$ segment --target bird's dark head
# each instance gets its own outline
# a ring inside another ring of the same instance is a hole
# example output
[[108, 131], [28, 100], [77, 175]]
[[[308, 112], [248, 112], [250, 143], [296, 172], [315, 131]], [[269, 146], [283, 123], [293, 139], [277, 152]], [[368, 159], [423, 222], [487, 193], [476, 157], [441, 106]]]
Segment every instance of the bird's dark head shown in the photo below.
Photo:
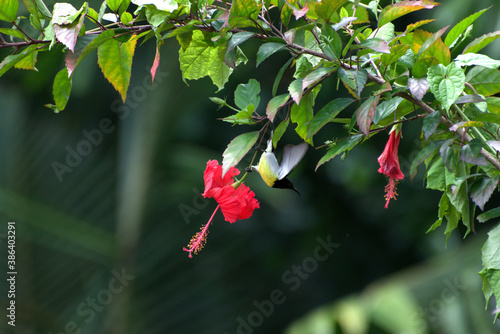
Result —
[[284, 179], [278, 180], [274, 183], [273, 188], [290, 189], [294, 191], [300, 196], [300, 194], [298, 190], [294, 187], [292, 183], [289, 179], [285, 177]]

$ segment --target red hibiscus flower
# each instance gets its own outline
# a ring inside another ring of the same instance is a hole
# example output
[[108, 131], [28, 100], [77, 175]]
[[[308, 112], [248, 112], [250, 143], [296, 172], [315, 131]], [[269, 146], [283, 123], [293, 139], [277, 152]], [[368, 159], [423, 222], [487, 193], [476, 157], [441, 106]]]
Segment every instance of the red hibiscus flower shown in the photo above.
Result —
[[235, 181], [233, 178], [241, 173], [235, 167], [231, 167], [223, 177], [222, 174], [222, 168], [215, 159], [207, 162], [207, 167], [204, 173], [205, 190], [202, 195], [206, 198], [214, 198], [218, 205], [208, 222], [201, 229], [191, 240], [187, 247], [182, 250], [189, 252], [189, 257], [192, 257], [192, 253], [197, 254], [204, 246], [208, 232], [208, 228], [216, 212], [220, 208], [226, 221], [233, 223], [238, 220], [249, 218], [252, 214], [254, 209], [259, 208], [259, 202], [254, 198], [255, 194], [245, 185], [240, 182]]
[[386, 201], [385, 208], [388, 208], [388, 205], [391, 199], [396, 199], [397, 194], [396, 190], [396, 186], [398, 181], [404, 178], [404, 174], [401, 172], [400, 167], [398, 155], [398, 149], [399, 143], [401, 136], [401, 131], [398, 129], [394, 129], [391, 131], [389, 139], [382, 154], [379, 156], [378, 161], [380, 165], [378, 172], [384, 174], [389, 178], [389, 182], [385, 189], [386, 193], [385, 197]]

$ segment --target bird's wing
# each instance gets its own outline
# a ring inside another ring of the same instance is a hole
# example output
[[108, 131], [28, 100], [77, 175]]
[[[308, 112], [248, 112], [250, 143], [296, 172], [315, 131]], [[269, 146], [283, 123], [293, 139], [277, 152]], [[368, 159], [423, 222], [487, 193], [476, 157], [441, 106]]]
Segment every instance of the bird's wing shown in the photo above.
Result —
[[287, 145], [284, 147], [282, 160], [281, 160], [279, 173], [278, 175], [278, 179], [282, 179], [286, 177], [296, 166], [304, 156], [308, 148], [308, 143], [302, 143], [298, 145]]

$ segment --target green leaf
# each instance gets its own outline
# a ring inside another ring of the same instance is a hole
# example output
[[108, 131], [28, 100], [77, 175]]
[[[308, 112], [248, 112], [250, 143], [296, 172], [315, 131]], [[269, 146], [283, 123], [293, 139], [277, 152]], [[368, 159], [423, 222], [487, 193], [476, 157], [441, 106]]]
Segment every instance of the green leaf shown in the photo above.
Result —
[[21, 40], [28, 41], [28, 38], [20, 31], [16, 29], [6, 28], [0, 28], [0, 33], [4, 34], [21, 39]]
[[36, 51], [37, 46], [35, 45], [30, 45], [30, 46], [26, 48], [21, 52], [14, 55], [10, 55], [4, 58], [2, 62], [0, 64], [0, 77], [6, 72], [13, 67], [19, 62], [32, 53]]
[[383, 9], [379, 16], [378, 26], [381, 27], [387, 23], [392, 21], [402, 16], [417, 10], [426, 9], [430, 9], [439, 4], [432, 1], [422, 0], [424, 1], [401, 1], [395, 4], [387, 6]]
[[449, 171], [453, 173], [455, 171], [457, 162], [457, 155], [454, 147], [452, 146], [454, 139], [449, 139], [443, 143], [440, 149], [440, 154], [443, 162]]
[[109, 29], [109, 30], [104, 31], [98, 35], [88, 35], [78, 38], [75, 48], [74, 52], [67, 52], [65, 58], [66, 66], [68, 70], [69, 75], [72, 75], [72, 73], [78, 64], [87, 56], [95, 50], [101, 45], [111, 39], [116, 35], [113, 30]]
[[372, 120], [374, 124], [377, 124], [382, 120], [388, 117], [393, 114], [394, 111], [396, 110], [400, 103], [404, 101], [404, 99], [400, 97], [395, 97], [388, 100], [382, 102], [377, 105], [377, 108], [374, 116]]
[[383, 63], [383, 64], [387, 66], [393, 63], [403, 56], [410, 47], [409, 45], [396, 44], [390, 48], [390, 54], [382, 54], [381, 59]]
[[487, 56], [482, 54], [472, 53], [468, 53], [466, 54], [462, 54], [457, 56], [455, 60], [456, 64], [461, 67], [466, 66], [480, 65], [491, 69], [495, 69], [500, 67], [500, 60], [494, 60]]
[[[256, 35], [252, 32], [238, 32], [240, 33], [233, 34], [229, 40], [228, 41], [227, 48], [227, 52], [231, 51], [246, 41]], [[196, 28], [193, 25], [192, 29]]]
[[463, 145], [460, 151], [459, 155], [459, 159], [465, 162], [472, 164], [478, 165], [487, 166], [487, 164], [486, 159], [482, 156], [478, 156], [478, 153], [482, 146], [480, 140], [476, 139], [474, 139], [474, 141], [479, 142], [479, 149], [476, 153], [474, 150], [474, 146], [470, 144]]
[[287, 68], [288, 68], [294, 59], [295, 58], [290, 58], [280, 69], [277, 75], [273, 84], [272, 93], [272, 97], [276, 96], [277, 90], [282, 77]]
[[79, 16], [82, 13], [81, 10], [76, 10], [76, 8], [72, 5], [68, 3], [56, 3], [54, 6], [54, 11], [52, 20], [52, 24], [63, 25], [67, 25], [73, 23]]
[[308, 131], [307, 138], [309, 138], [316, 134], [322, 127], [332, 120], [343, 110], [353, 102], [356, 101], [350, 98], [338, 98], [332, 101], [331, 101], [317, 112], [310, 124]]
[[367, 99], [356, 111], [356, 121], [361, 132], [367, 137], [369, 137], [369, 132], [371, 123], [377, 107], [380, 98], [380, 94], [376, 96], [373, 96]]
[[232, 72], [232, 69], [225, 64], [218, 56], [225, 51], [225, 45], [214, 46], [206, 41], [203, 33], [197, 30], [193, 32], [192, 42], [186, 50], [179, 50], [179, 61], [184, 80], [196, 80], [206, 76], [209, 76], [214, 84], [221, 90]]
[[109, 39], [98, 47], [98, 63], [104, 76], [121, 95], [123, 101], [125, 103], [127, 91], [130, 81], [132, 61], [137, 40], [133, 39], [125, 43], [121, 43], [114, 39]]
[[474, 40], [466, 46], [463, 52], [463, 54], [470, 53], [476, 53], [488, 45], [495, 40], [500, 37], [500, 31], [496, 31], [484, 35]]
[[315, 101], [316, 96], [322, 87], [319, 85], [312, 90], [306, 93], [301, 100], [299, 105], [293, 104], [291, 108], [291, 122], [298, 124], [295, 130], [298, 135], [306, 142], [313, 145], [312, 138], [308, 138], [307, 136], [310, 123], [313, 118], [313, 108]]
[[435, 97], [443, 106], [445, 110], [449, 110], [450, 107], [456, 100], [464, 90], [465, 82], [465, 76], [464, 71], [453, 63], [450, 63], [447, 67], [440, 64], [430, 67], [427, 72], [429, 85], [431, 91]]
[[69, 99], [70, 94], [72, 86], [72, 81], [68, 74], [67, 68], [64, 68], [58, 72], [54, 80], [53, 87], [53, 95], [56, 107], [57, 107], [58, 111], [63, 111]]
[[256, 67], [257, 67], [267, 58], [273, 54], [279, 51], [286, 49], [286, 45], [281, 43], [265, 43], [260, 46], [260, 47], [257, 53], [257, 60]]
[[485, 296], [487, 305], [490, 297], [494, 293], [496, 300], [496, 308], [500, 308], [500, 234], [500, 225], [498, 225], [488, 232], [488, 238], [482, 248], [482, 262], [484, 267], [482, 271], [479, 273], [483, 279], [483, 292]]
[[277, 146], [277, 144], [285, 132], [290, 122], [290, 118], [286, 118], [288, 119], [283, 120], [276, 128], [273, 133], [273, 140], [272, 138], [273, 147], [276, 148]]
[[338, 68], [338, 76], [341, 80], [344, 85], [353, 96], [357, 99], [359, 99], [367, 81], [367, 73], [364, 69], [360, 70], [346, 70], [342, 68]]
[[308, 87], [320, 81], [326, 76], [333, 72], [336, 68], [328, 67], [321, 67], [314, 70], [304, 77], [302, 81], [302, 91], [306, 90]]
[[106, 0], [107, 5], [111, 11], [112, 11], [116, 13], [118, 10], [122, 2], [122, 0]]
[[436, 141], [432, 142], [421, 150], [416, 156], [412, 162], [411, 166], [410, 167], [410, 177], [411, 181], [413, 181], [418, 172], [418, 166], [428, 158], [433, 155], [434, 155], [441, 145], [442, 145], [443, 141]]
[[178, 2], [174, 0], [131, 0], [132, 3], [137, 5], [138, 6], [142, 6], [153, 5], [149, 7], [154, 7], [159, 10], [161, 11], [172, 12], [178, 8], [179, 6]]
[[493, 179], [488, 177], [484, 177], [480, 183], [476, 182], [471, 189], [471, 193], [470, 194], [471, 198], [476, 205], [484, 212], [484, 206], [491, 196], [495, 190], [498, 184], [498, 179]]
[[377, 52], [385, 53], [386, 54], [390, 54], [390, 50], [387, 42], [384, 40], [380, 38], [369, 38], [358, 44], [352, 45], [351, 48], [352, 49], [367, 48]]
[[29, 70], [33, 70], [38, 71], [35, 66], [37, 59], [38, 51], [35, 51], [27, 55], [14, 65], [15, 68], [20, 69]]
[[444, 41], [447, 46], [451, 47], [464, 32], [474, 21], [486, 11], [491, 8], [491, 6], [487, 8], [477, 12], [460, 21], [460, 22], [453, 27], [447, 35]]
[[317, 16], [326, 22], [330, 22], [332, 16], [337, 10], [338, 9], [348, 1], [346, 0], [323, 0], [315, 8]]
[[125, 12], [120, 15], [120, 21], [125, 24], [127, 25], [131, 25], [133, 18], [132, 14], [128, 12]]
[[429, 189], [437, 190], [441, 191], [445, 191], [446, 187], [446, 174], [447, 170], [445, 167], [441, 158], [436, 159], [432, 159], [431, 163], [428, 165], [426, 160], [427, 167], [426, 176], [426, 187]]
[[297, 105], [299, 104], [302, 97], [302, 80], [304, 79], [298, 79], [291, 82], [288, 88], [289, 94], [290, 92], [291, 97]]
[[6, 21], [12, 23], [16, 21], [18, 8], [19, 6], [19, 1], [17, 0], [4, 0], [0, 1], [0, 20]]
[[334, 144], [320, 160], [317, 165], [315, 169], [316, 171], [323, 163], [327, 162], [335, 157], [340, 154], [349, 151], [360, 142], [363, 138], [363, 134], [356, 134], [340, 141]]
[[[486, 67], [480, 66], [475, 66], [467, 73], [466, 78], [466, 82], [472, 85], [477, 93], [484, 96], [491, 96], [500, 93], [500, 71], [496, 69], [490, 69]], [[473, 93], [470, 88], [466, 88], [467, 92]]]
[[483, 114], [478, 114], [474, 119], [475, 121], [488, 122], [494, 123], [500, 125], [500, 115], [492, 113], [481, 113]]
[[259, 137], [259, 131], [255, 131], [240, 135], [233, 139], [228, 145], [226, 149], [223, 153], [223, 160], [222, 164], [223, 170], [223, 176], [228, 171], [230, 167], [234, 166], [240, 162], [241, 160], [255, 144]]
[[254, 79], [250, 79], [247, 84], [239, 84], [235, 91], [234, 95], [235, 101], [236, 106], [241, 109], [245, 109], [249, 107], [249, 106], [253, 106], [253, 110], [257, 109], [260, 103], [260, 99], [259, 94], [261, 90], [259, 82]]
[[[447, 30], [448, 26], [446, 26], [426, 39], [419, 49], [418, 53], [417, 53], [416, 58], [418, 61], [418, 58], [434, 44], [444, 33]], [[450, 61], [448, 56], [445, 58], [437, 59], [441, 62], [440, 63], [444, 65], [448, 65]], [[450, 50], [446, 50], [441, 53], [443, 53], [448, 52], [449, 55], [449, 51]], [[443, 45], [440, 47], [444, 48], [447, 46]]]
[[440, 122], [441, 116], [442, 115], [441, 110], [435, 110], [435, 111], [430, 114], [429, 114], [424, 118], [423, 123], [422, 129], [424, 136], [424, 137], [427, 141], [429, 138], [435, 131]]
[[268, 118], [271, 122], [273, 122], [277, 112], [288, 100], [290, 98], [290, 94], [281, 94], [271, 99], [268, 103], [266, 110], [266, 114]]
[[253, 0], [233, 0], [229, 14], [228, 22], [231, 29], [237, 27], [239, 28], [255, 26], [255, 22], [257, 21], [257, 17], [260, 12], [262, 5]]
[[480, 223], [483, 223], [491, 219], [497, 218], [500, 217], [500, 207], [497, 207], [479, 215], [477, 218]]

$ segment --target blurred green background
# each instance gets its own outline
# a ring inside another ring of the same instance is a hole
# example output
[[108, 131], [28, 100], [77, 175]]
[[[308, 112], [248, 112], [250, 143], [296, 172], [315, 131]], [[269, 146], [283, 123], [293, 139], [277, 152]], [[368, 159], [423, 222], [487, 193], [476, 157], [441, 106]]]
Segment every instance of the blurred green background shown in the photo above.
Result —
[[[205, 249], [191, 260], [182, 249], [211, 215], [216, 206], [215, 201], [202, 199], [204, 169], [209, 158], [221, 161], [222, 153], [232, 137], [252, 129], [233, 126], [216, 119], [230, 115], [230, 110], [220, 109], [207, 98], [214, 95], [234, 102], [229, 92], [254, 77], [262, 86], [260, 111], [268, 102], [274, 78], [285, 58], [285, 53], [274, 55], [255, 70], [256, 42], [243, 46], [250, 63], [240, 66], [220, 93], [208, 78], [184, 84], [179, 70], [176, 40], [168, 40], [161, 48], [161, 61], [155, 85], [151, 85], [150, 69], [154, 55], [154, 41], [149, 41], [136, 51], [126, 104], [99, 71], [95, 55], [87, 57], [75, 70], [70, 101], [65, 111], [57, 115], [42, 105], [52, 102], [51, 91], [52, 78], [64, 65], [63, 56], [40, 54], [37, 65], [39, 72], [11, 70], [0, 79], [0, 227], [0, 250], [2, 273], [7, 273], [6, 222], [16, 221], [16, 327], [7, 326], [5, 315], [0, 323], [1, 333], [180, 333], [241, 333], [349, 333], [494, 333], [500, 330], [499, 323], [493, 324], [492, 302], [487, 312], [481, 290], [481, 247], [492, 224], [476, 225], [477, 233], [463, 240], [464, 228], [453, 233], [445, 249], [444, 228], [425, 234], [437, 217], [438, 192], [425, 190], [421, 174], [411, 183], [407, 178], [399, 184], [399, 198], [384, 209], [385, 177], [377, 172], [377, 159], [388, 137], [383, 133], [352, 151], [343, 163], [338, 158], [313, 171], [324, 151], [311, 149], [291, 177], [302, 196], [290, 191], [267, 188], [255, 173], [246, 180], [262, 206], [250, 218], [229, 225], [218, 212], [212, 224]], [[438, 20], [424, 29], [435, 30], [491, 5], [491, 1], [473, 1], [445, 1], [440, 7], [405, 18], [410, 21], [432, 17]], [[399, 155], [403, 171], [406, 175], [419, 144], [419, 124], [405, 124]], [[496, 6], [483, 15], [475, 25], [474, 37], [499, 29], [500, 6]], [[337, 82], [331, 77], [318, 97], [317, 107], [328, 103], [336, 92]], [[331, 123], [315, 140], [316, 145], [344, 135], [343, 130]], [[7, 309], [7, 284], [0, 284], [0, 309]], [[299, 143], [291, 125], [281, 143]], [[500, 52], [497, 41], [484, 52], [498, 60]], [[243, 170], [251, 159], [245, 159], [238, 167]], [[100, 2], [90, 0], [90, 6], [99, 8]], [[70, 168], [54, 172], [54, 165]], [[72, 4], [78, 8], [84, 2], [75, 0]], [[338, 94], [348, 96], [342, 88]], [[3, 59], [7, 50], [0, 50]]]

